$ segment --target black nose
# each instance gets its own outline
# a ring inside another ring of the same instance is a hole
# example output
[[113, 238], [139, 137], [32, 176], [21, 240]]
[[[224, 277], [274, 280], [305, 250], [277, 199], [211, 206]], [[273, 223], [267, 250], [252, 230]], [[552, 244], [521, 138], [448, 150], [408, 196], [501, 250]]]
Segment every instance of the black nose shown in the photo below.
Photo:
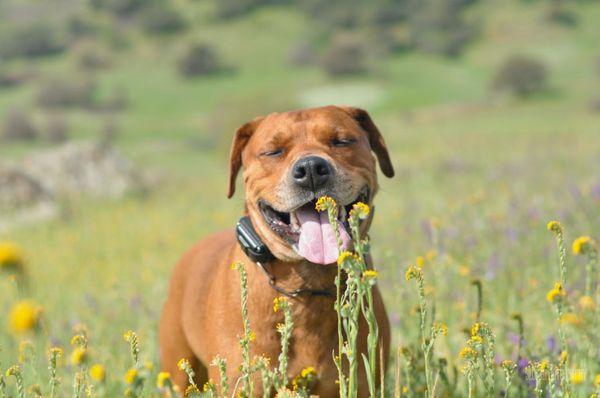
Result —
[[298, 186], [315, 191], [325, 185], [329, 180], [332, 174], [332, 170], [330, 164], [323, 158], [316, 156], [308, 156], [297, 161], [292, 168], [292, 175], [293, 179]]

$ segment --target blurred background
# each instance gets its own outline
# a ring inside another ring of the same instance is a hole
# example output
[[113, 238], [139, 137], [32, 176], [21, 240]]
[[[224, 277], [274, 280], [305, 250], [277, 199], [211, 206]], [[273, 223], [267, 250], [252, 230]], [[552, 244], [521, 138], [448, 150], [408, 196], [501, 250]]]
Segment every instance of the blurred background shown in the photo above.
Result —
[[[403, 282], [405, 265], [426, 252], [438, 265], [431, 278], [442, 285], [427, 292], [438, 299], [437, 313], [456, 332], [470, 322], [475, 300], [467, 288], [472, 277], [486, 282], [488, 319], [496, 320], [501, 341], [514, 332], [505, 320], [513, 311], [527, 311], [532, 343], [542, 347], [553, 332], [543, 329], [551, 316], [543, 297], [556, 277], [554, 243], [544, 226], [553, 217], [564, 222], [569, 240], [579, 234], [599, 235], [600, 223], [600, 2], [592, 0], [173, 0], [0, 0], [0, 238], [18, 243], [25, 254], [30, 291], [4, 289], [0, 295], [3, 312], [19, 297], [29, 297], [45, 305], [45, 335], [68, 346], [69, 328], [84, 322], [99, 343], [120, 347], [120, 329], [137, 328], [151, 343], [171, 267], [186, 248], [209, 232], [232, 227], [243, 208], [242, 190], [230, 201], [225, 200], [229, 145], [235, 129], [250, 118], [276, 111], [331, 104], [360, 106], [368, 110], [386, 138], [398, 174], [391, 181], [381, 177], [377, 216], [372, 228], [373, 249], [384, 277], [381, 282], [399, 342], [414, 334], [414, 292]], [[456, 334], [442, 351], [455, 356], [462, 336]], [[9, 348], [0, 355], [17, 355], [10, 332], [0, 338]], [[115, 357], [112, 349], [96, 353], [100, 361]], [[573, 275], [573, 289], [583, 282], [583, 273]], [[147, 343], [147, 351], [155, 359], [155, 344]], [[509, 356], [511, 344], [502, 349]]]

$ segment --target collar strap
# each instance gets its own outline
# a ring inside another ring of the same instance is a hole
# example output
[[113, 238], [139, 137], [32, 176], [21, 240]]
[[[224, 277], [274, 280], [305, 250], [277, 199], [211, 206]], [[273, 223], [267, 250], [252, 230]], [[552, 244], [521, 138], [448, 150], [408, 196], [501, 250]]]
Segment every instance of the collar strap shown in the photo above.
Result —
[[264, 264], [274, 260], [275, 258], [267, 246], [256, 232], [249, 217], [244, 215], [238, 222], [236, 226], [236, 236], [241, 248], [247, 256], [251, 260], [257, 265], [269, 280], [269, 284], [274, 290], [283, 295], [292, 298], [302, 295], [335, 297], [335, 289], [320, 290], [316, 289], [300, 288], [292, 290], [286, 290], [276, 285], [276, 277], [267, 270]]
[[269, 280], [269, 284], [274, 290], [283, 295], [290, 298], [295, 298], [302, 295], [308, 295], [312, 297], [320, 296], [324, 297], [335, 298], [335, 287], [331, 289], [317, 289], [299, 288], [292, 290], [287, 290], [277, 286], [276, 281], [276, 277], [269, 272], [266, 268], [265, 265], [260, 262], [256, 262], [256, 264], [261, 270]]

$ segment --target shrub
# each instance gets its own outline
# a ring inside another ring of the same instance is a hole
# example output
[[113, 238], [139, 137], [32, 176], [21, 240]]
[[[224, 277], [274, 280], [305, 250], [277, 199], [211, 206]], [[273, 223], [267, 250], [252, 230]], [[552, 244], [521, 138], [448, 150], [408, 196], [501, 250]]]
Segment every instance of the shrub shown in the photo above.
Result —
[[192, 45], [178, 62], [177, 66], [180, 74], [185, 77], [191, 77], [216, 73], [222, 70], [218, 55], [214, 48], [207, 44], [200, 43]]
[[506, 91], [518, 97], [525, 97], [540, 91], [546, 87], [547, 81], [547, 70], [544, 64], [540, 61], [532, 57], [521, 55], [513, 55], [504, 62], [497, 71], [492, 83], [492, 87], [496, 90], [501, 91]]
[[475, 34], [475, 28], [463, 20], [462, 11], [470, 2], [451, 0], [424, 0], [416, 3], [410, 9], [408, 20], [409, 35], [412, 46], [421, 51], [453, 57], [459, 55], [463, 48]]
[[11, 72], [4, 70], [0, 69], [0, 88], [8, 88], [17, 86], [21, 84], [26, 80], [26, 76], [20, 73]]
[[52, 26], [38, 23], [22, 27], [16, 28], [8, 34], [0, 35], [0, 57], [8, 59], [18, 57], [38, 57], [50, 55], [63, 51], [65, 48], [65, 43], [60, 37], [59, 32]]
[[54, 79], [46, 82], [42, 85], [37, 95], [37, 103], [41, 106], [46, 108], [67, 107], [76, 107], [74, 106], [86, 107], [92, 105], [94, 91], [95, 89], [94, 84], [86, 80], [72, 80]]
[[7, 141], [31, 141], [37, 138], [38, 134], [36, 127], [28, 115], [23, 110], [13, 109], [7, 113], [2, 124], [2, 128], [0, 132], [0, 139]]
[[336, 36], [333, 40], [330, 46], [323, 55], [321, 61], [321, 65], [328, 74], [334, 76], [359, 74], [364, 73], [368, 70], [365, 61], [365, 50], [364, 45], [353, 36]]
[[142, 27], [147, 33], [154, 34], [164, 34], [173, 33], [179, 31], [185, 27], [185, 22], [181, 15], [173, 8], [167, 5], [169, 3], [158, 3], [146, 9], [140, 14], [140, 22]]
[[91, 4], [93, 8], [104, 11], [111, 14], [116, 17], [123, 18], [131, 16], [139, 12], [146, 4], [151, 2], [147, 0], [91, 0]]
[[59, 115], [55, 115], [50, 116], [47, 120], [45, 128], [43, 132], [44, 139], [52, 143], [62, 143], [68, 140], [69, 127], [65, 118]]
[[85, 40], [78, 43], [74, 50], [77, 64], [84, 70], [92, 71], [104, 69], [108, 68], [111, 64], [108, 52], [92, 41]]
[[316, 58], [315, 52], [313, 46], [308, 42], [304, 41], [296, 44], [291, 47], [287, 55], [287, 63], [294, 66], [304, 66], [312, 64]]

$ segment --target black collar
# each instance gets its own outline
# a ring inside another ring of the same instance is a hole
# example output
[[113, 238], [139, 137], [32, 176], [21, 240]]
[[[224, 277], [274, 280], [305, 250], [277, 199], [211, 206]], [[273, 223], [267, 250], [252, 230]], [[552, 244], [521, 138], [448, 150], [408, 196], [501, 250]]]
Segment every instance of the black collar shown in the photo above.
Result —
[[276, 285], [276, 277], [267, 270], [265, 264], [272, 262], [275, 258], [269, 249], [256, 232], [249, 217], [245, 216], [240, 219], [236, 226], [236, 236], [241, 248], [247, 256], [251, 260], [257, 265], [269, 280], [269, 284], [274, 290], [283, 295], [291, 298], [295, 298], [302, 295], [308, 295], [312, 297], [319, 296], [334, 298], [336, 297], [335, 291], [335, 287], [331, 289], [316, 289], [300, 288], [292, 290], [286, 290]]

